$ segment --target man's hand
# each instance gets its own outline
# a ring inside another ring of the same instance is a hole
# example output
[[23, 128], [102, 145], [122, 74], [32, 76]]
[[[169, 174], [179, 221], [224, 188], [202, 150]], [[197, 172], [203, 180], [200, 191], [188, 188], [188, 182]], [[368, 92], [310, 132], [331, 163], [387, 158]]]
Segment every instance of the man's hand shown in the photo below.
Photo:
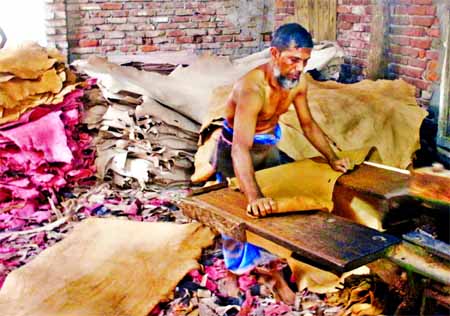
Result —
[[344, 158], [342, 159], [334, 159], [329, 162], [330, 165], [335, 171], [339, 171], [344, 173], [347, 172], [350, 166], [350, 162], [349, 158]]
[[251, 202], [247, 205], [247, 215], [251, 217], [257, 217], [255, 218], [264, 217], [272, 213], [275, 213], [278, 209], [277, 203], [271, 198], [267, 198], [263, 197], [255, 200]]

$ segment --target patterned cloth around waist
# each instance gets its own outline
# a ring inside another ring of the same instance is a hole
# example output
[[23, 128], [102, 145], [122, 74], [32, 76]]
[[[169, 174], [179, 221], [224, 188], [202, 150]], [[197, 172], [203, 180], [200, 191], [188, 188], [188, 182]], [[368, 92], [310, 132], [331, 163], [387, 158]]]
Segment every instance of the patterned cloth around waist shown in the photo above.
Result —
[[[255, 134], [254, 137], [254, 144], [261, 145], [275, 145], [280, 141], [282, 134], [280, 125], [277, 123], [273, 131], [273, 133]], [[231, 142], [232, 142], [233, 135], [234, 131], [230, 126], [227, 120], [223, 120], [223, 130], [222, 134], [225, 138], [227, 140]]]

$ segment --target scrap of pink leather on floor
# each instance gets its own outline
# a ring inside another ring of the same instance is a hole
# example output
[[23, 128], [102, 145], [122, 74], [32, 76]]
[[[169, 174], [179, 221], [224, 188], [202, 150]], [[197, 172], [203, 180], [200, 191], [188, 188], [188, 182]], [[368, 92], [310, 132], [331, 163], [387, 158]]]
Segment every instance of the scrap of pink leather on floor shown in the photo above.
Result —
[[238, 286], [240, 290], [244, 291], [244, 292], [248, 290], [254, 285], [257, 283], [255, 276], [251, 275], [248, 273], [247, 273], [240, 276], [239, 277], [238, 282]]
[[225, 278], [227, 274], [227, 270], [224, 261], [219, 259], [214, 262], [212, 266], [206, 266], [204, 271], [208, 274], [208, 278], [214, 281], [216, 281], [220, 279]]
[[292, 308], [282, 302], [277, 302], [277, 303], [267, 306], [264, 310], [264, 316], [277, 316], [286, 315], [291, 312], [292, 312]]

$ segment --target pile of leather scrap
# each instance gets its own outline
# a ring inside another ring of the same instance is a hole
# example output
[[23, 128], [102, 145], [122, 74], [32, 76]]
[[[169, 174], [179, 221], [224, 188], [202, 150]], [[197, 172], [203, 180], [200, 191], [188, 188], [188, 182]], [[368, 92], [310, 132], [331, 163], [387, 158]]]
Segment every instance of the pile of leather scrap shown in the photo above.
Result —
[[95, 153], [90, 147], [91, 137], [78, 128], [83, 110], [83, 105], [80, 100], [83, 94], [82, 86], [71, 79], [73, 76], [58, 54], [31, 43], [14, 50], [0, 51], [0, 70], [5, 81], [0, 84], [0, 104], [3, 110], [2, 124], [0, 126], [0, 210], [0, 230], [15, 230], [32, 228], [55, 217], [54, 205], [59, 203], [59, 193], [70, 189], [76, 184], [92, 177], [95, 173], [94, 161]]
[[319, 294], [307, 289], [298, 291], [292, 274], [282, 261], [276, 262], [276, 266], [284, 275], [289, 285], [296, 293], [296, 299], [294, 305], [287, 305], [280, 300], [274, 288], [274, 281], [255, 270], [251, 271], [239, 276], [231, 273], [225, 267], [222, 250], [222, 242], [219, 237], [213, 246], [204, 250], [200, 262], [200, 268], [190, 271], [175, 288], [173, 299], [159, 303], [149, 315], [154, 316], [184, 315], [245, 316], [263, 316], [338, 315], [379, 315], [384, 309], [383, 300], [388, 291], [378, 278], [367, 275], [354, 275], [346, 278], [343, 284], [325, 294]]
[[29, 109], [44, 104], [56, 104], [62, 102], [65, 95], [75, 89], [75, 77], [70, 71], [65, 63], [65, 57], [55, 49], [47, 49], [42, 47], [35, 43], [28, 43], [17, 47], [1, 49], [0, 52], [0, 124], [18, 119], [20, 115]]
[[[110, 180], [120, 187], [139, 187], [143, 189], [155, 184], [168, 185], [188, 183], [192, 172], [194, 155], [197, 149], [198, 135], [194, 124], [176, 113], [153, 100], [133, 93], [122, 92], [113, 94], [103, 88], [102, 93], [94, 86], [86, 95], [85, 103], [87, 110], [83, 122], [95, 135], [94, 141], [97, 151], [96, 165], [97, 169], [97, 175], [100, 180]], [[186, 129], [178, 125], [178, 122], [185, 122]], [[97, 84], [102, 87], [101, 82]]]

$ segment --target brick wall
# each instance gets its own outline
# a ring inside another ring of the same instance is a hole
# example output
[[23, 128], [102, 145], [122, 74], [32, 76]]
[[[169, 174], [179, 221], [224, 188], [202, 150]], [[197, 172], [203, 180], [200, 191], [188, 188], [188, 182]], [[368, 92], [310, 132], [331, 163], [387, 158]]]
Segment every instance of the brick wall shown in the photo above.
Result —
[[291, 17], [295, 15], [295, 9], [296, 1], [294, 0], [275, 0], [275, 14], [276, 26], [278, 26], [282, 24], [289, 17]]
[[[428, 105], [432, 96], [432, 83], [439, 80], [438, 69], [439, 56], [441, 48], [440, 35], [440, 24], [435, 3], [431, 0], [390, 0], [389, 5], [389, 35], [386, 39], [388, 51], [387, 56], [388, 68], [385, 76], [390, 79], [401, 78], [417, 87], [418, 102], [423, 105]], [[370, 46], [370, 31], [375, 0], [338, 0], [337, 19], [338, 36], [337, 41], [344, 48], [346, 55], [343, 71], [352, 77], [350, 81], [363, 79], [368, 62], [367, 58]]]
[[[54, 33], [65, 27], [67, 31], [67, 46], [71, 59], [82, 58], [94, 54], [100, 55], [117, 54], [141, 54], [160, 50], [165, 51], [183, 50], [200, 51], [207, 50], [217, 54], [239, 56], [246, 55], [259, 50], [266, 46], [268, 38], [266, 34], [273, 29], [274, 13], [274, 8], [269, 1], [261, 0], [252, 0], [248, 1], [234, 0], [209, 1], [203, 0], [190, 1], [170, 0], [147, 1], [143, 0], [123, 1], [87, 0], [47, 0], [49, 9], [54, 10], [55, 16], [49, 16], [49, 36], [58, 36]], [[62, 13], [56, 17], [56, 12]]]
[[338, 0], [337, 11], [337, 40], [340, 46], [344, 47], [345, 53], [345, 65], [342, 70], [351, 77], [350, 81], [357, 81], [363, 79], [364, 75], [363, 70], [368, 64], [367, 59], [369, 50], [370, 36], [370, 26], [372, 19], [372, 14], [373, 6], [371, 0]]
[[48, 45], [57, 48], [61, 51], [66, 55], [68, 54], [67, 24], [66, 23], [66, 7], [65, 0], [45, 0], [46, 4], [46, 29]]
[[432, 0], [415, 0], [411, 1], [397, 0], [392, 3], [390, 10], [391, 14], [390, 36], [389, 41], [390, 46], [389, 55], [389, 59], [388, 78], [395, 78], [400, 77], [417, 87], [417, 96], [421, 104], [428, 105], [431, 98], [431, 91], [432, 83], [439, 80], [438, 69], [439, 55], [441, 47], [440, 37], [439, 20], [437, 16], [437, 9]]
[[[198, 52], [207, 50], [220, 55], [242, 56], [260, 50], [268, 45], [271, 33], [275, 27], [295, 15], [295, 0], [193, 0], [189, 1], [175, 0], [130, 0], [126, 1], [110, 0], [46, 0], [48, 8], [48, 35], [49, 43], [69, 53], [72, 60], [78, 58], [84, 58], [90, 55], [127, 54], [143, 54], [155, 51], [188, 50]], [[420, 104], [427, 105], [431, 97], [432, 83], [439, 80], [440, 30], [436, 7], [432, 0], [389, 0], [389, 35], [386, 39], [388, 50], [387, 55], [388, 66], [386, 78], [402, 78], [416, 86]], [[349, 78], [348, 82], [364, 79], [370, 46], [371, 26], [375, 0], [338, 0], [337, 11], [337, 41], [344, 48], [346, 55], [343, 73]]]

